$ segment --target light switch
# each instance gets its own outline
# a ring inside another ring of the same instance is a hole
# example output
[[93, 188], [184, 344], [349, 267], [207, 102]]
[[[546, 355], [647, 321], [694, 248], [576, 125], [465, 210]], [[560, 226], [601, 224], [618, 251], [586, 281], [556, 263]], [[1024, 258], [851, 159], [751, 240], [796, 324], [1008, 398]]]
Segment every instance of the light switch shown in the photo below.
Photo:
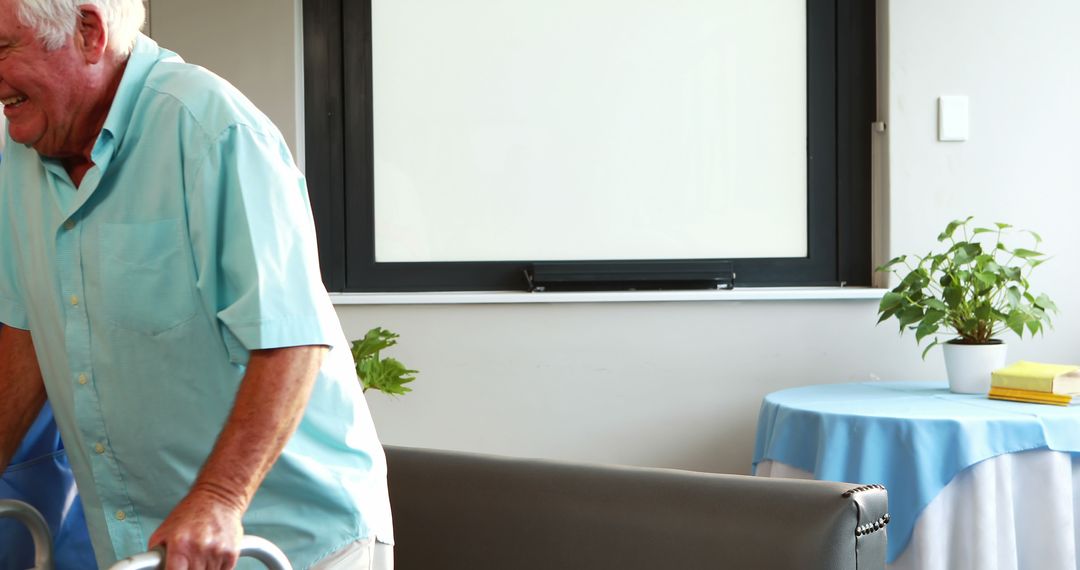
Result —
[[966, 141], [969, 134], [969, 123], [968, 96], [941, 96], [938, 100], [938, 141]]

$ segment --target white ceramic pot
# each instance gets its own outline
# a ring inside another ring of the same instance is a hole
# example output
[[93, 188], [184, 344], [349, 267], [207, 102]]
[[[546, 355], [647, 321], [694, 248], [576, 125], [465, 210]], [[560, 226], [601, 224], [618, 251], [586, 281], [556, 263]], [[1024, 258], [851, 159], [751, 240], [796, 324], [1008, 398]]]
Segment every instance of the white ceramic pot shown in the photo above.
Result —
[[944, 356], [950, 391], [955, 393], [974, 394], [984, 394], [989, 391], [991, 380], [991, 371], [1005, 366], [1007, 345], [999, 340], [996, 344], [962, 344], [950, 342], [943, 344]]

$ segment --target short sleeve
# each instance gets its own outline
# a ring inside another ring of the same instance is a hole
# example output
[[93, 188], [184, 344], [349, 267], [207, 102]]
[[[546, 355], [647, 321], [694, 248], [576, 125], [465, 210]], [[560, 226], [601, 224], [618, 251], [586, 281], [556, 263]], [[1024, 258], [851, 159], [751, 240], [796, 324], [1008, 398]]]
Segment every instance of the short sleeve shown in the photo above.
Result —
[[20, 243], [15, 222], [16, 209], [13, 203], [11, 176], [11, 167], [5, 168], [4, 162], [0, 159], [0, 323], [5, 323], [16, 328], [29, 329], [28, 316], [19, 284], [19, 276], [18, 265], [20, 257], [18, 244]]
[[249, 350], [306, 345], [334, 345], [341, 333], [340, 325], [321, 280], [313, 220], [304, 180], [280, 136], [243, 125], [233, 125], [211, 142], [203, 158], [197, 162], [186, 186], [189, 230], [196, 264], [198, 289], [204, 301], [221, 322], [226, 345], [234, 362], [246, 362]]

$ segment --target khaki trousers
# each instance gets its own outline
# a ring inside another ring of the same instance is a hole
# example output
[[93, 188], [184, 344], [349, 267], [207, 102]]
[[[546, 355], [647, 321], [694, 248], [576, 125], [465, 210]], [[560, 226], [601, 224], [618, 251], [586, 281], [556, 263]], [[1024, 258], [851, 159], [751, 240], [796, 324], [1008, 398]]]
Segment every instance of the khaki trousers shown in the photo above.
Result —
[[312, 570], [393, 570], [393, 545], [384, 544], [369, 538], [359, 540], [333, 553], [312, 566]]

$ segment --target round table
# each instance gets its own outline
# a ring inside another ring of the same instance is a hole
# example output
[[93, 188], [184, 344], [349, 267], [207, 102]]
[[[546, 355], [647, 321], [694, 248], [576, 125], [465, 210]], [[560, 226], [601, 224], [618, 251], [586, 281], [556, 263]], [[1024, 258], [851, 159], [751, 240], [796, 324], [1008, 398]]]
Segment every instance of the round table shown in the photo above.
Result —
[[980, 395], [951, 394], [944, 382], [872, 382], [808, 386], [772, 393], [765, 397], [760, 411], [754, 460], [756, 472], [773, 476], [809, 476], [817, 479], [884, 485], [889, 493], [888, 561], [892, 568], [1060, 569], [1077, 569], [1077, 500], [1080, 495], [1073, 454], [1080, 452], [1080, 408], [995, 401]]

